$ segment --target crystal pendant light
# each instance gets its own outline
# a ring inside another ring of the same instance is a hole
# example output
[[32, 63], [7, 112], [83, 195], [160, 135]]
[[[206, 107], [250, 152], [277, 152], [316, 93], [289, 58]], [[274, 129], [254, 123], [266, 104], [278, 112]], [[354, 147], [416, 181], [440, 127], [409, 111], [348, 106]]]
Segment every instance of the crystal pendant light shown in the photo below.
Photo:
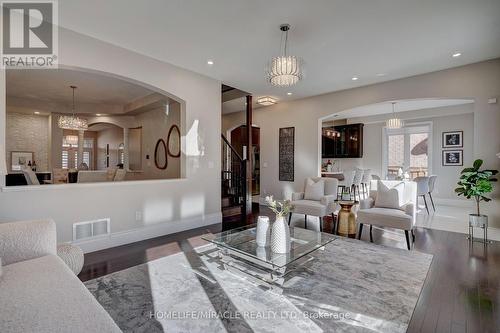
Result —
[[58, 124], [59, 128], [63, 129], [74, 130], [87, 130], [88, 128], [88, 123], [86, 119], [80, 118], [75, 115], [75, 92], [76, 86], [69, 86], [72, 90], [73, 98], [72, 110], [72, 114], [71, 116], [65, 115], [60, 116], [58, 119]]
[[303, 62], [301, 58], [294, 56], [287, 55], [288, 32], [290, 29], [290, 24], [283, 24], [279, 27], [282, 32], [282, 41], [283, 47], [280, 46], [281, 55], [277, 57], [273, 57], [268, 65], [267, 76], [270, 83], [275, 86], [292, 86], [299, 82], [303, 78], [302, 68]]
[[399, 129], [403, 127], [404, 125], [402, 120], [396, 117], [395, 112], [395, 106], [396, 102], [392, 102], [392, 118], [387, 120], [386, 123], [386, 127], [389, 129]]

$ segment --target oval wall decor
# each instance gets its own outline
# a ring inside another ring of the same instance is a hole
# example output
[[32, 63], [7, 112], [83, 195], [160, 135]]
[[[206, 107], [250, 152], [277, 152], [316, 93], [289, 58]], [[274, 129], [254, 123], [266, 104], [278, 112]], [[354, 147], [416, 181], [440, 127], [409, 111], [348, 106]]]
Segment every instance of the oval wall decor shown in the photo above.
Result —
[[[167, 138], [167, 152], [169, 156], [174, 157], [180, 157], [181, 151], [180, 142], [181, 144], [181, 137], [180, 130], [178, 126], [174, 124], [169, 130]], [[172, 153], [171, 148], [171, 136], [174, 130], [177, 132], [176, 135], [173, 140], [174, 149], [174, 153]]]
[[[159, 169], [163, 170], [167, 169], [168, 164], [167, 155], [167, 146], [164, 140], [163, 139], [159, 139], [156, 144], [155, 148], [154, 157], [155, 166]], [[160, 160], [159, 162], [159, 157], [162, 157], [163, 155], [165, 159], [163, 164], [162, 165]], [[163, 147], [163, 151], [159, 156], [159, 150], [161, 144]]]

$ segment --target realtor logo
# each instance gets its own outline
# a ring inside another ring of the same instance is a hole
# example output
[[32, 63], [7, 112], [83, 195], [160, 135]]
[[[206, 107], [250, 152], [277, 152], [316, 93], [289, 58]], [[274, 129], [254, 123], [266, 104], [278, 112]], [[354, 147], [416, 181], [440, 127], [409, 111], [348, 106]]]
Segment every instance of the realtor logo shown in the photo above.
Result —
[[5, 68], [57, 68], [57, 23], [57, 2], [52, 0], [46, 1], [3, 1], [1, 4], [2, 8], [2, 28], [1, 55], [2, 59], [1, 66]]

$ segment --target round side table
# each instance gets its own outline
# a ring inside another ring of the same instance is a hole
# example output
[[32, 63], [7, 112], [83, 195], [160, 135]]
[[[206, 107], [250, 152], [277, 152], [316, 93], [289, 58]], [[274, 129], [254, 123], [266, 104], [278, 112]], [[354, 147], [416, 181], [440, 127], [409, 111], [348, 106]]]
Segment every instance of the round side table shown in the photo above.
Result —
[[335, 200], [341, 207], [338, 215], [337, 230], [337, 234], [341, 236], [352, 238], [356, 238], [356, 216], [351, 210], [353, 206], [359, 203], [358, 201], [351, 201]]

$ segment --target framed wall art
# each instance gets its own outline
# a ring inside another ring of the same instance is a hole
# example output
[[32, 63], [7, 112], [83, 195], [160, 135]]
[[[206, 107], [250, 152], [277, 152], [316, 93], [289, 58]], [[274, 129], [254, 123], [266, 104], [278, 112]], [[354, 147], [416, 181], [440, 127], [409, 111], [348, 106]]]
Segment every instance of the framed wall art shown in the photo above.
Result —
[[463, 150], [443, 150], [442, 153], [442, 165], [445, 166], [462, 166], [463, 164]]
[[33, 152], [23, 151], [12, 151], [11, 154], [11, 170], [14, 171], [21, 171], [23, 167], [27, 166], [32, 162], [34, 157], [34, 153]]
[[288, 127], [286, 128], [280, 128], [279, 131], [279, 181], [294, 181], [294, 133], [295, 127]]
[[452, 132], [443, 132], [442, 135], [442, 148], [462, 148], [463, 146], [463, 131], [454, 131]]

